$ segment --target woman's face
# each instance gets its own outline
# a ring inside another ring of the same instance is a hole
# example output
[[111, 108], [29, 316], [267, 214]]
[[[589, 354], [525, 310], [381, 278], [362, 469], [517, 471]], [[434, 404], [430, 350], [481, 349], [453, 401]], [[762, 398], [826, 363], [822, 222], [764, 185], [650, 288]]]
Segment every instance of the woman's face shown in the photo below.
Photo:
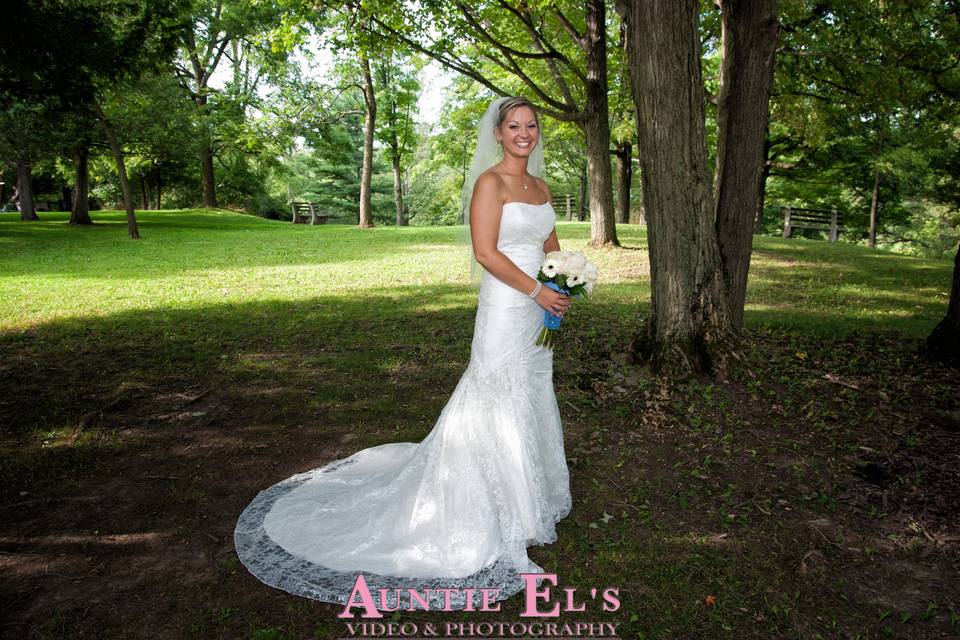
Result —
[[502, 142], [504, 153], [527, 158], [536, 144], [539, 136], [538, 126], [533, 110], [527, 106], [521, 105], [508, 112], [500, 126], [496, 129], [497, 139]]

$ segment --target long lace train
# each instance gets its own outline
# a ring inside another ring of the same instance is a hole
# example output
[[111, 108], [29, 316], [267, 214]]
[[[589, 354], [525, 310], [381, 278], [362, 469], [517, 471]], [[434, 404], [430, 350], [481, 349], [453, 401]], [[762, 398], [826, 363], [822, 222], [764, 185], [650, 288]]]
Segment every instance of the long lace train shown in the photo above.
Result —
[[[344, 605], [360, 572], [372, 594], [385, 588], [388, 608], [420, 607], [408, 598], [407, 589], [427, 595], [429, 609], [441, 609], [445, 603], [441, 588], [457, 589], [449, 604], [454, 610], [466, 607], [465, 589], [474, 588], [473, 607], [481, 608], [480, 588], [500, 589], [493, 601], [508, 598], [524, 587], [520, 573], [544, 573], [544, 569], [527, 558], [526, 547], [556, 541], [556, 523], [570, 513], [571, 499], [560, 417], [552, 382], [552, 352], [534, 344], [542, 322], [542, 310], [535, 302], [486, 273], [481, 286], [470, 362], [430, 433], [420, 443], [390, 443], [364, 449], [351, 456], [286, 479], [260, 492], [242, 513], [235, 528], [235, 545], [241, 561], [262, 582], [295, 594]], [[507, 203], [503, 208], [498, 247], [528, 274], [535, 275], [543, 256], [542, 244], [553, 228], [554, 214], [550, 204]]]

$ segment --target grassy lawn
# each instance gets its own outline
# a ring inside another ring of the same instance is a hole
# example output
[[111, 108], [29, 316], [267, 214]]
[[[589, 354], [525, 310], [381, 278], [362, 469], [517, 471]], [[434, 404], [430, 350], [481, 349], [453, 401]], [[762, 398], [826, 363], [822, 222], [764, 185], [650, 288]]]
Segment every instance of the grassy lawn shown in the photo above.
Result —
[[[122, 213], [95, 211], [93, 227], [69, 228], [66, 213], [41, 213], [42, 222], [26, 223], [0, 213], [0, 436], [0, 636], [14, 638], [336, 638], [347, 634], [336, 607], [285, 594], [258, 583], [237, 561], [231, 539], [236, 518], [256, 492], [291, 475], [383, 442], [420, 440], [428, 434], [468, 362], [477, 293], [467, 282], [467, 252], [453, 228], [300, 226], [221, 211], [138, 212], [142, 240], [127, 240]], [[816, 241], [755, 237], [746, 314], [745, 359], [730, 379], [672, 384], [629, 362], [625, 348], [650, 302], [645, 230], [621, 224], [619, 250], [588, 249], [589, 223], [557, 222], [562, 248], [583, 251], [600, 269], [595, 297], [574, 304], [555, 352], [555, 383], [563, 417], [575, 504], [554, 545], [530, 548], [531, 559], [559, 575], [560, 587], [620, 587], [621, 609], [564, 614], [559, 621], [616, 622], [622, 638], [939, 638], [960, 634], [958, 548], [960, 384], [956, 373], [920, 360], [915, 350], [945, 311], [953, 264]], [[401, 621], [520, 621], [521, 598], [513, 598], [498, 613], [400, 614]]]

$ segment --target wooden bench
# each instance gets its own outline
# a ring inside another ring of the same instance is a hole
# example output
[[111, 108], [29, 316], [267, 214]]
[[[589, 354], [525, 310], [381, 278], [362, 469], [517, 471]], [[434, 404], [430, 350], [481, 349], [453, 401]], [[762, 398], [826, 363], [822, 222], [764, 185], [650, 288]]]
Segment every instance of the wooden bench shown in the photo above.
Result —
[[790, 238], [794, 229], [803, 228], [829, 231], [829, 242], [835, 242], [840, 231], [846, 230], [842, 225], [842, 216], [835, 207], [830, 210], [790, 207], [781, 207], [781, 211], [784, 215], [783, 238]]
[[306, 216], [309, 216], [310, 225], [319, 224], [325, 224], [329, 216], [326, 214], [318, 213], [316, 207], [316, 203], [310, 202], [291, 202], [292, 224], [307, 224]]

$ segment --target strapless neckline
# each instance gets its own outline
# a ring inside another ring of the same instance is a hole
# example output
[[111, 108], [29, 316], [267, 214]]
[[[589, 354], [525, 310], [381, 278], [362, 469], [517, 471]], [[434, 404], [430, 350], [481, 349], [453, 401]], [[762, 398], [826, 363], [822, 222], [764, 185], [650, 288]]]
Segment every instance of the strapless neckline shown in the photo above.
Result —
[[511, 201], [503, 203], [503, 207], [509, 204], [515, 204], [533, 206], [544, 206], [552, 203], [549, 200], [543, 203], [531, 203], [519, 201]]

